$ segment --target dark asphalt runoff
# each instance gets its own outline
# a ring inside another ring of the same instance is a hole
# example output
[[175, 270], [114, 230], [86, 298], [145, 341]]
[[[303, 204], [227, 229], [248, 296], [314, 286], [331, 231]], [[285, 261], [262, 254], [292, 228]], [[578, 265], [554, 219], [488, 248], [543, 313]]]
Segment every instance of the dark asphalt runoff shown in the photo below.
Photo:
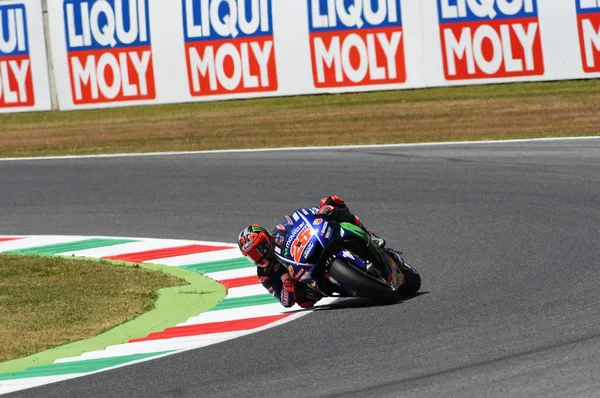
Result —
[[121, 158], [0, 162], [0, 234], [71, 234], [196, 239], [235, 242], [239, 231], [252, 221], [272, 225], [295, 208], [315, 204], [323, 195], [339, 194], [366, 225], [386, 238], [390, 246], [404, 250], [406, 260], [422, 272], [422, 295], [395, 305], [373, 306], [366, 300], [347, 300], [284, 325], [224, 343], [85, 377], [21, 392], [15, 395], [54, 397], [283, 397], [334, 396], [346, 397], [505, 396], [600, 396], [600, 139], [383, 148], [182, 155]]

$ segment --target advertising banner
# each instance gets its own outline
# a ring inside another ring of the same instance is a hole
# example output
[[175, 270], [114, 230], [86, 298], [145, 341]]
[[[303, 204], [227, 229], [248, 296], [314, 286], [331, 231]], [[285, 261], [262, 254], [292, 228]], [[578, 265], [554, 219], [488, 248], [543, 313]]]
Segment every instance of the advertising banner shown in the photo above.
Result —
[[[534, 0], [288, 0], [277, 2], [269, 0], [53, 0], [47, 2], [54, 73], [60, 108], [64, 110], [295, 95], [495, 83], [500, 82], [572, 79], [596, 77], [600, 74], [600, 0], [569, 0], [565, 2]], [[20, 24], [22, 10], [1, 12], [0, 53], [0, 79], [10, 101], [31, 101], [31, 90], [21, 62], [26, 62], [27, 42], [19, 39], [33, 24]]]
[[309, 34], [313, 81], [315, 88], [327, 88], [405, 83], [406, 75], [401, 6], [400, 0], [355, 0], [350, 2], [327, 0], [308, 0]]
[[583, 67], [584, 71], [588, 73], [600, 72], [600, 0], [575, 0], [577, 4], [578, 24], [578, 28]]
[[151, 34], [148, 13], [148, 0], [65, 0], [63, 4], [64, 27], [67, 47], [67, 59], [72, 97], [74, 104], [84, 104], [142, 100], [155, 98], [155, 79], [152, 60]]
[[190, 95], [201, 96], [221, 94], [236, 94], [277, 91], [278, 86], [272, 16], [271, 0], [183, 0], [183, 23], [186, 58]]
[[467, 0], [438, 0], [438, 15], [440, 26], [440, 37], [444, 63], [444, 72], [446, 80], [457, 80], [501, 78], [543, 75], [545, 69], [537, 4], [537, 0], [487, 0], [483, 1]]
[[39, 2], [35, 3], [31, 1], [9, 1], [0, 3], [0, 112], [47, 110], [50, 106], [47, 65], [45, 55], [45, 45], [41, 20], [42, 14]]

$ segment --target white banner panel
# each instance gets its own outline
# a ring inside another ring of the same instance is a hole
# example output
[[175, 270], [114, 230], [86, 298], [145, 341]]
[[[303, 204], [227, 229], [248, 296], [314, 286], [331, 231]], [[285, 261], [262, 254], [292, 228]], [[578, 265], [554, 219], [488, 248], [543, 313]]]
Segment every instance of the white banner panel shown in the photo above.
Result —
[[51, 110], [51, 105], [48, 77], [48, 70], [42, 18], [41, 0], [20, 0], [18, 1], [6, 1], [0, 2], [0, 113]]

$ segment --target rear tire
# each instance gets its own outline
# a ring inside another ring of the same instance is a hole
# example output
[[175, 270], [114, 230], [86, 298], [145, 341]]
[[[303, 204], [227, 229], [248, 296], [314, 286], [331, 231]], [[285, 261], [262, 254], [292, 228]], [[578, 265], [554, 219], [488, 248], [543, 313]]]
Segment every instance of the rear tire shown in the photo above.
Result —
[[339, 259], [335, 259], [329, 271], [331, 276], [343, 286], [350, 286], [357, 296], [369, 298], [376, 301], [383, 302], [394, 302], [398, 300], [398, 292], [387, 286], [382, 282], [379, 282], [372, 277], [363, 273]]
[[418, 272], [408, 264], [404, 263], [400, 268], [401, 271], [405, 278], [405, 283], [398, 291], [399, 296], [413, 296], [417, 293], [421, 286], [421, 278]]

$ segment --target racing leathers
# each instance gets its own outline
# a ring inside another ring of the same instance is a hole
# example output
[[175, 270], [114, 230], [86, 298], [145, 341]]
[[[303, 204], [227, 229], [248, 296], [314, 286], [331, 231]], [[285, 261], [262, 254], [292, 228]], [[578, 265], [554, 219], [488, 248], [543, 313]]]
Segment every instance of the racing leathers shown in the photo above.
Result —
[[[314, 306], [312, 305], [322, 297], [304, 284], [296, 282], [288, 272], [287, 267], [279, 262], [273, 254], [267, 266], [257, 266], [257, 274], [260, 282], [272, 295], [278, 299], [283, 306], [290, 307], [296, 303], [303, 308], [308, 308]], [[361, 228], [366, 230], [358, 217], [352, 214], [342, 199], [336, 196], [330, 196], [320, 200], [320, 206], [311, 208], [310, 211], [314, 214], [320, 217], [338, 222], [349, 222]], [[273, 240], [273, 244], [283, 250], [286, 237], [293, 227], [294, 223], [291, 217], [286, 215], [285, 219], [272, 230], [270, 234]]]

